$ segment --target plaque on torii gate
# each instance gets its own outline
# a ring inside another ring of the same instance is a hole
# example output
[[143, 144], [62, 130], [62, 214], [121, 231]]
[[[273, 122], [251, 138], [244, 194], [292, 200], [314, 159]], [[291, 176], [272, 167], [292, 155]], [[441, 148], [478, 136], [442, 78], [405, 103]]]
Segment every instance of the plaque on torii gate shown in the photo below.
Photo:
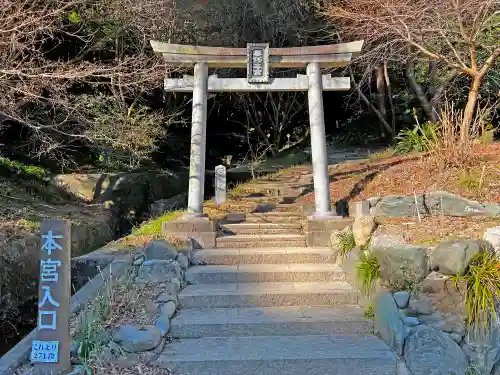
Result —
[[[188, 214], [192, 216], [203, 216], [206, 135], [207, 92], [263, 92], [286, 91], [308, 91], [308, 97], [316, 211], [313, 216], [320, 218], [331, 218], [337, 216], [331, 210], [323, 103], [322, 91], [345, 91], [350, 89], [350, 77], [333, 77], [328, 74], [322, 74], [321, 69], [347, 66], [352, 58], [361, 52], [363, 41], [319, 46], [283, 48], [269, 48], [269, 44], [259, 43], [248, 44], [247, 48], [233, 48], [192, 46], [150, 41], [154, 51], [162, 54], [168, 64], [187, 67], [194, 67], [194, 76], [185, 75], [181, 78], [166, 77], [164, 86], [167, 92], [193, 92], [190, 174], [188, 204]], [[208, 75], [208, 68], [247, 68], [247, 78], [220, 78], [216, 75]], [[306, 68], [307, 75], [298, 74], [295, 78], [275, 78], [270, 76], [271, 68]]]
[[269, 83], [269, 44], [251, 43], [247, 47], [247, 79], [249, 83]]

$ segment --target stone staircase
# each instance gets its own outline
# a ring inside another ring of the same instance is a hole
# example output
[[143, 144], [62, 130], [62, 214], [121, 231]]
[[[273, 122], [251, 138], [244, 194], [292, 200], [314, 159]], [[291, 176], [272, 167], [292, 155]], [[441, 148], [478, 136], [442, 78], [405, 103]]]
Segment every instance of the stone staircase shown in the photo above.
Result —
[[162, 366], [184, 375], [253, 374], [321, 375], [326, 374], [345, 375], [350, 374], [389, 375], [396, 374], [396, 358], [386, 345], [374, 336], [372, 322], [363, 318], [364, 310], [357, 305], [358, 293], [345, 280], [344, 272], [340, 266], [334, 264], [330, 250], [325, 248], [281, 247], [277, 248], [261, 248], [206, 249], [195, 253], [194, 262], [205, 264], [192, 267], [187, 271], [187, 279], [190, 284], [179, 295], [180, 310], [171, 323], [172, 343], [166, 347], [158, 362]]
[[247, 374], [274, 375], [278, 374], [295, 375], [396, 375], [396, 356], [373, 333], [373, 323], [363, 318], [364, 310], [358, 306], [359, 293], [346, 282], [343, 269], [335, 264], [330, 248], [308, 248], [302, 229], [303, 216], [293, 206], [293, 197], [299, 190], [294, 185], [285, 191], [287, 209], [246, 214], [221, 225], [215, 249], [203, 249], [194, 254], [193, 262], [198, 265], [188, 269], [186, 277], [189, 284], [179, 295], [179, 311], [171, 323], [172, 343], [165, 348], [158, 361], [159, 366], [173, 370], [175, 374], [194, 375], [242, 375]]

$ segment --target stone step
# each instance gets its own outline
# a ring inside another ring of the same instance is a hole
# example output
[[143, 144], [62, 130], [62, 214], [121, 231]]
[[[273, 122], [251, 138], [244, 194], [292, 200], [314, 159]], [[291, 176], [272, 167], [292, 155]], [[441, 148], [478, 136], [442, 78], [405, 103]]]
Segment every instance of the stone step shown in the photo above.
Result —
[[274, 210], [278, 212], [300, 213], [302, 213], [302, 204], [293, 203], [289, 204], [284, 203], [280, 203], [275, 206]]
[[312, 335], [361, 334], [373, 334], [373, 321], [364, 319], [364, 310], [358, 306], [343, 305], [327, 307], [315, 306], [266, 307], [254, 308], [218, 308], [184, 309], [172, 320], [170, 335], [175, 338], [194, 338], [216, 336], [230, 337], [235, 336], [265, 336], [284, 335], [289, 336]]
[[187, 375], [275, 375], [279, 374], [294, 375], [396, 375], [397, 358], [382, 341], [373, 336], [351, 335], [325, 336], [313, 335], [315, 336], [258, 336], [236, 337], [208, 337], [196, 339], [175, 340], [167, 346], [156, 362], [159, 367], [169, 369], [176, 373]]
[[238, 224], [226, 224], [221, 226], [221, 230], [225, 232], [236, 234], [302, 234], [302, 225], [299, 223], [240, 223]]
[[194, 264], [230, 265], [247, 264], [270, 264], [293, 263], [333, 263], [335, 260], [332, 250], [328, 248], [287, 247], [285, 248], [252, 248], [244, 249], [236, 248], [214, 249], [206, 249], [198, 251], [194, 254], [193, 258]]
[[188, 283], [195, 284], [226, 283], [249, 282], [304, 282], [327, 281], [345, 281], [345, 273], [341, 267], [330, 263], [323, 264], [319, 263], [303, 264], [305, 263], [295, 263], [287, 264], [283, 263], [281, 264], [250, 264], [228, 265], [206, 265], [190, 267], [186, 273], [186, 279]]
[[261, 307], [284, 306], [319, 305], [357, 304], [359, 292], [355, 290], [346, 282], [269, 282], [265, 283], [231, 283], [209, 284], [198, 284], [188, 285], [179, 295], [179, 304], [181, 308], [233, 307]]
[[216, 240], [216, 248], [245, 248], [268, 247], [306, 247], [306, 238], [304, 235], [296, 234], [262, 234], [260, 235], [240, 235], [217, 237]]
[[254, 222], [275, 223], [298, 223], [302, 221], [304, 217], [301, 215], [295, 213], [274, 211], [273, 212], [257, 213], [247, 213], [245, 219], [246, 222]]

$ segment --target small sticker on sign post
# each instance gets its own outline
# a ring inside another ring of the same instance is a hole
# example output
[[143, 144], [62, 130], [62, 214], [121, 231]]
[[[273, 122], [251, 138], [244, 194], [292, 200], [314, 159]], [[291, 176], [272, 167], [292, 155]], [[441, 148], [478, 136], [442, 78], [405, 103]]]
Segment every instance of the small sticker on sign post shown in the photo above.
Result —
[[31, 361], [41, 363], [58, 363], [59, 341], [45, 341], [33, 340], [32, 344]]

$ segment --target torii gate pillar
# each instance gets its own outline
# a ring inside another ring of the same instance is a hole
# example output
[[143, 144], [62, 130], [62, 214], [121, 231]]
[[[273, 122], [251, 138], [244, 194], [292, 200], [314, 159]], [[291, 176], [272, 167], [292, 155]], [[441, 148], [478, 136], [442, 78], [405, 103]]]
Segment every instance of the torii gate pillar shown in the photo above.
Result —
[[194, 78], [192, 106], [191, 148], [190, 153], [189, 187], [188, 198], [188, 216], [202, 216], [203, 212], [205, 171], [206, 145], [207, 100], [208, 70], [208, 64], [203, 62], [195, 64], [194, 69]]
[[316, 211], [313, 216], [318, 217], [329, 217], [338, 215], [331, 212], [330, 191], [329, 187], [328, 164], [328, 159], [326, 142], [323, 99], [322, 94], [322, 77], [319, 63], [308, 63], [307, 72], [309, 82], [308, 97], [312, 159], [314, 180], [315, 200]]

